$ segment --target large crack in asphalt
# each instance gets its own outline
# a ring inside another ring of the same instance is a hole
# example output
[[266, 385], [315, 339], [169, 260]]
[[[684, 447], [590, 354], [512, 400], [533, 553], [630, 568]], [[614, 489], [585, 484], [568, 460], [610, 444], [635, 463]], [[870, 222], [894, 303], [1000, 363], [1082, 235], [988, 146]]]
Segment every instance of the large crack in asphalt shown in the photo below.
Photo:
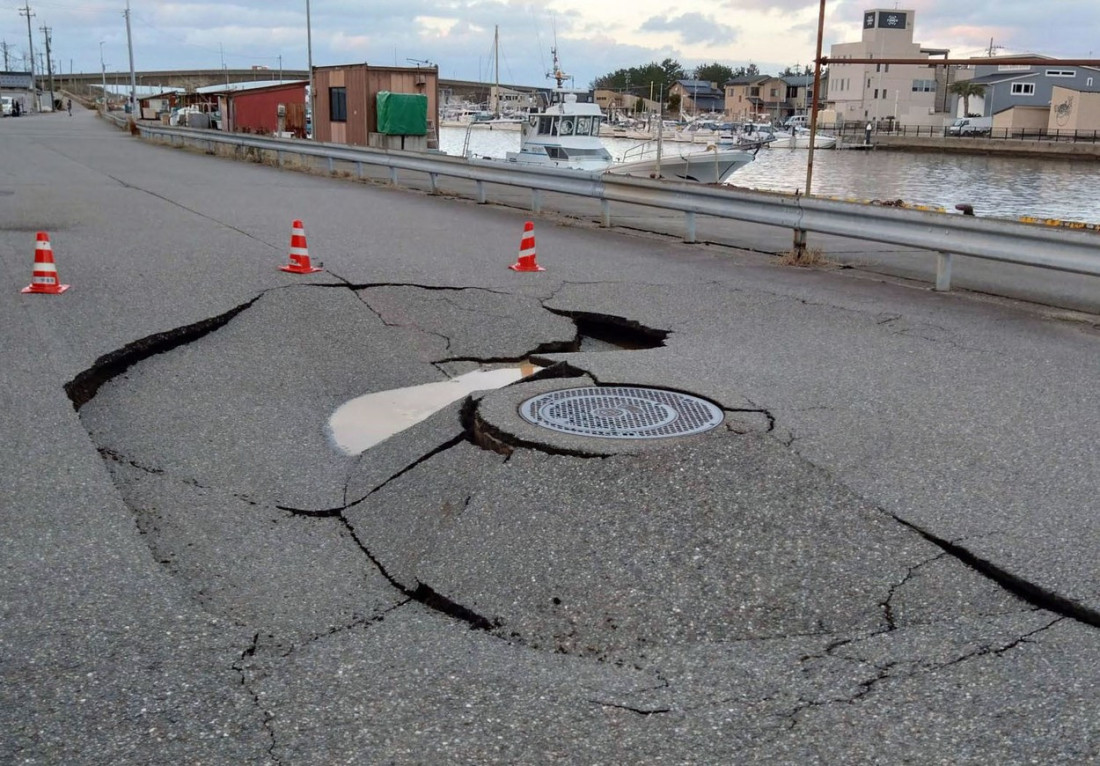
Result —
[[[357, 545], [388, 582], [408, 598], [479, 630], [490, 631], [499, 626], [498, 622], [448, 598], [425, 582], [403, 583], [392, 577], [364, 540], [360, 539], [342, 513], [398, 478], [423, 465], [439, 454], [465, 441], [506, 454], [517, 448], [552, 450], [543, 445], [508, 445], [506, 450], [498, 448], [501, 440], [493, 433], [487, 441], [478, 431], [475, 400], [468, 398], [462, 410], [463, 432], [430, 450], [391, 475], [362, 498], [339, 507], [314, 511], [275, 506], [283, 511], [309, 516], [337, 516], [343, 521]], [[103, 385], [141, 361], [194, 342], [223, 327], [262, 298], [266, 290], [254, 298], [213, 317], [141, 338], [98, 358], [94, 364], [65, 384], [64, 389], [77, 411], [94, 397]], [[1034, 606], [1094, 627], [1100, 627], [1100, 612], [1026, 580], [974, 554], [961, 545], [946, 540], [898, 516], [880, 509], [894, 520], [988, 579]], [[646, 327], [632, 320], [591, 312], [553, 310], [543, 306], [546, 311], [571, 318], [577, 326], [577, 348], [581, 335], [605, 330], [618, 337], [629, 335], [648, 348], [663, 345], [670, 332]], [[335, 274], [342, 284], [312, 284], [308, 287], [337, 287], [358, 291], [375, 287], [406, 287], [442, 291], [483, 290], [475, 287], [456, 288], [405, 283], [379, 283], [353, 284]], [[568, 377], [588, 374], [584, 370], [565, 363], [558, 363], [538, 374], [548, 377]], [[889, 598], [903, 582], [894, 586], [882, 604], [888, 629], [893, 629]], [[775, 430], [775, 417], [764, 408], [726, 411], [761, 413], [769, 420], [769, 431]], [[436, 362], [469, 361], [484, 363], [517, 360], [456, 357]], [[549, 348], [541, 346], [518, 358], [529, 358], [554, 351], [562, 344], [556, 343]], [[104, 460], [124, 460], [117, 452], [105, 449], [100, 452]], [[131, 459], [131, 464], [146, 471], [158, 471]]]

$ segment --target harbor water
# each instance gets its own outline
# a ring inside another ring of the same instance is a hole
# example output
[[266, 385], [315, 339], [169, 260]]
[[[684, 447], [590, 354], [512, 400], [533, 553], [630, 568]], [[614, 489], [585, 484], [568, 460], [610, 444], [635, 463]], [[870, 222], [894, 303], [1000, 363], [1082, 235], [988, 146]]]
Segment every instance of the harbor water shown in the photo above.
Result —
[[[858, 151], [842, 150], [815, 150], [814, 157], [813, 194], [820, 196], [887, 201], [901, 200], [908, 204], [938, 206], [953, 212], [956, 204], [971, 204], [978, 216], [1015, 219], [1024, 216], [1100, 224], [1100, 162], [1072, 158], [1014, 157], [894, 151]], [[743, 188], [792, 193], [805, 187], [807, 151], [803, 149], [761, 149], [753, 163], [735, 172], [728, 184]], [[473, 156], [499, 158], [519, 149], [520, 135], [517, 129], [479, 128], [470, 131], [469, 151]], [[440, 133], [440, 149], [448, 154], [462, 156], [467, 129], [443, 127]], [[641, 141], [606, 138], [602, 140], [616, 158]], [[669, 143], [668, 150], [674, 151], [677, 144]]]

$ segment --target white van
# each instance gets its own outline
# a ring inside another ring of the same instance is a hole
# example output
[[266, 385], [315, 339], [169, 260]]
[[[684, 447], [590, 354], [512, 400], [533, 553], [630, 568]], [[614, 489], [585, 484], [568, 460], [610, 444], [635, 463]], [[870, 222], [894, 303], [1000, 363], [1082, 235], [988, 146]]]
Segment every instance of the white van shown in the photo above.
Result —
[[0, 96], [0, 115], [5, 116], [11, 116], [13, 113], [13, 98], [8, 96]]

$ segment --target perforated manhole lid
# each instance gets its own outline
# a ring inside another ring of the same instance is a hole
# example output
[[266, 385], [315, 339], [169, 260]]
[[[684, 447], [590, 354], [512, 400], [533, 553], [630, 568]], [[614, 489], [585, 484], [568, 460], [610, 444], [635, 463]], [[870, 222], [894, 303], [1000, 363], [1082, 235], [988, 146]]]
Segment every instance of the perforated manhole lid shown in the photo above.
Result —
[[619, 439], [648, 439], [692, 435], [712, 429], [723, 422], [724, 414], [717, 406], [698, 397], [661, 389], [607, 386], [603, 387], [586, 387], [554, 391], [536, 396], [523, 402], [519, 409], [521, 416], [530, 423], [564, 433]]

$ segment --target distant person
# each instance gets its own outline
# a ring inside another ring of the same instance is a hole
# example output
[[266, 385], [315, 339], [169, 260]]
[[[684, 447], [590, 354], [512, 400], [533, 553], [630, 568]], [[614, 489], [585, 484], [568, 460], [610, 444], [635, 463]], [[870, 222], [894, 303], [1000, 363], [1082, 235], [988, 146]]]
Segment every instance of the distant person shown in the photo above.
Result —
[[15, 100], [13, 106], [13, 116], [21, 116], [21, 100]]
[[72, 114], [72, 103], [71, 99], [67, 99], [66, 104], [67, 110], [70, 117]]

